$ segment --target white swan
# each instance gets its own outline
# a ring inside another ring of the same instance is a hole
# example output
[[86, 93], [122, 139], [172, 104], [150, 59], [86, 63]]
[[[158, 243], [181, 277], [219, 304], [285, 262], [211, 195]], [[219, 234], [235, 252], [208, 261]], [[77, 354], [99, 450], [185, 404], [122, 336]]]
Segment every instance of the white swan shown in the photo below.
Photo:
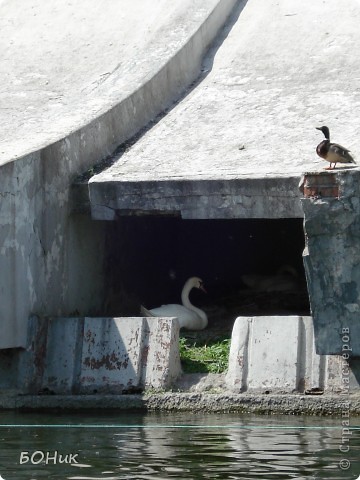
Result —
[[206, 292], [201, 279], [197, 277], [191, 277], [186, 281], [181, 294], [182, 305], [178, 304], [168, 304], [149, 310], [142, 306], [141, 307], [141, 313], [147, 317], [177, 317], [179, 322], [180, 328], [185, 328], [191, 330], [203, 330], [208, 324], [208, 319], [206, 313], [202, 310], [192, 305], [189, 299], [189, 294], [192, 288], [197, 288]]

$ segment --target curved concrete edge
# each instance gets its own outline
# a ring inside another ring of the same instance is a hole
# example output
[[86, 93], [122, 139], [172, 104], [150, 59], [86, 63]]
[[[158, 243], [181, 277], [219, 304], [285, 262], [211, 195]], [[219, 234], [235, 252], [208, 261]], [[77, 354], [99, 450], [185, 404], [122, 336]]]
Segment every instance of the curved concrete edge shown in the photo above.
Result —
[[198, 29], [176, 53], [148, 79], [132, 93], [111, 109], [84, 127], [81, 132], [84, 145], [91, 141], [95, 132], [107, 132], [104, 144], [104, 154], [98, 157], [98, 160], [110, 154], [121, 144], [136, 134], [165, 109], [178, 99], [181, 95], [200, 74], [202, 59], [221, 28], [222, 28], [238, 0], [219, 0], [218, 4]]
[[71, 396], [61, 395], [18, 395], [14, 394], [0, 395], [0, 410], [10, 409], [39, 411], [44, 410], [110, 410], [128, 410], [151, 411], [204, 413], [208, 412], [219, 413], [281, 414], [296, 415], [340, 416], [345, 412], [351, 416], [360, 415], [360, 395], [350, 395], [348, 399], [338, 395], [327, 395], [314, 397], [301, 395], [257, 395], [224, 393], [220, 394], [200, 393], [159, 393], [153, 392], [145, 395], [136, 394], [132, 395], [75, 395]]
[[[96, 139], [102, 147], [102, 154], [97, 156], [96, 162], [113, 152], [116, 147], [131, 137], [147, 124], [162, 111], [177, 99], [182, 92], [197, 78], [200, 72], [202, 59], [239, 0], [218, 0], [215, 6], [206, 16], [199, 25], [196, 31], [176, 50], [163, 62], [155, 62], [153, 70], [145, 73], [142, 81], [136, 83], [135, 89], [127, 95], [121, 98], [111, 107], [103, 107], [107, 110], [96, 115], [93, 119], [66, 134], [61, 135], [55, 140], [37, 150], [33, 149], [21, 156], [17, 156], [4, 161], [2, 165], [38, 152], [67, 140], [71, 142], [73, 136], [80, 137], [83, 150], [89, 142], [89, 154], [92, 150], [92, 139], [94, 134], [101, 135]], [[103, 135], [105, 130], [108, 135]]]
[[21, 157], [11, 159], [0, 167], [2, 180], [0, 212], [0, 238], [4, 239], [1, 246], [0, 265], [0, 316], [4, 322], [0, 343], [0, 349], [26, 346], [27, 319], [33, 313], [43, 316], [72, 316], [74, 311], [81, 316], [90, 316], [101, 309], [102, 292], [104, 288], [102, 255], [106, 228], [99, 221], [95, 227], [91, 220], [72, 215], [71, 186], [76, 177], [112, 153], [117, 146], [136, 133], [176, 98], [196, 77], [200, 71], [201, 59], [236, 4], [236, 0], [218, 0], [217, 6], [209, 14], [204, 22], [177, 54], [167, 60], [166, 64], [134, 92], [109, 111], [55, 143]]

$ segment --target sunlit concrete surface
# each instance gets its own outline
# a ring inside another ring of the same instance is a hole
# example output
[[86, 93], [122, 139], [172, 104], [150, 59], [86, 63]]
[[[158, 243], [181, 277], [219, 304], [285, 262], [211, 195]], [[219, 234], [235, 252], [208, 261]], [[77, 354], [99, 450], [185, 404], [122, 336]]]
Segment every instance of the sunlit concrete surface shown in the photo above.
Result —
[[[354, 0], [327, 0], [323, 2], [283, 0], [275, 1], [248, 0], [241, 2], [230, 26], [203, 64], [204, 74], [202, 81], [176, 106], [130, 148], [108, 169], [90, 180], [90, 191], [92, 203], [119, 209], [128, 207], [122, 195], [129, 195], [135, 206], [137, 192], [141, 197], [151, 196], [154, 189], [151, 182], [163, 182], [165, 193], [159, 188], [159, 196], [170, 197], [176, 195], [176, 182], [224, 181], [238, 179], [279, 179], [291, 196], [294, 190], [294, 178], [299, 178], [305, 170], [322, 170], [328, 163], [316, 156], [315, 147], [324, 137], [315, 127], [324, 124], [329, 126], [332, 140], [342, 144], [351, 150], [356, 158], [359, 153], [360, 65], [357, 54], [360, 44], [360, 3]], [[246, 193], [246, 197], [260, 198], [263, 193], [263, 187], [260, 181], [256, 192]], [[288, 216], [298, 216], [299, 212], [288, 209]], [[141, 188], [134, 186], [131, 182], [142, 182]], [[174, 182], [173, 192], [167, 182]], [[252, 209], [248, 207], [248, 216], [252, 216]], [[281, 190], [281, 185], [277, 184], [275, 188]], [[144, 207], [139, 200], [139, 209]], [[277, 203], [280, 209], [282, 199]]]
[[[54, 0], [42, 1], [0, 0], [0, 165], [65, 137], [75, 130], [103, 114], [141, 87], [175, 55], [201, 27], [212, 11], [219, 5], [225, 9], [234, 2], [214, 0], [203, 2], [199, 0], [186, 0], [171, 2], [164, 0], [124, 0], [113, 2], [88, 0], [60, 3]], [[144, 103], [151, 103], [152, 98], [143, 98]], [[211, 31], [212, 21], [207, 27]], [[202, 36], [206, 38], [206, 30]]]
[[[341, 371], [343, 367], [343, 360], [340, 355], [317, 355], [315, 349], [312, 317], [290, 316], [258, 316], [256, 317], [238, 317], [235, 321], [232, 334], [229, 361], [229, 367], [226, 377], [226, 382], [229, 389], [238, 393], [286, 393], [320, 391], [325, 391], [329, 393], [341, 393], [343, 389]], [[358, 389], [358, 382], [352, 376], [353, 387]]]

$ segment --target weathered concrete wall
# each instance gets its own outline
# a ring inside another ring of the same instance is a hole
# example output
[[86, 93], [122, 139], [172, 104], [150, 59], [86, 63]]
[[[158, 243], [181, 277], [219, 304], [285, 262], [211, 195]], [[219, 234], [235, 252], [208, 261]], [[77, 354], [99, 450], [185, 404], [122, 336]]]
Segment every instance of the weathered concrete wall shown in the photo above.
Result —
[[[299, 181], [297, 177], [285, 179], [281, 178], [271, 179], [265, 178], [224, 180], [215, 178], [211, 179], [176, 179], [156, 181], [126, 181], [120, 172], [118, 163], [100, 174], [93, 177], [89, 182], [89, 192], [92, 217], [97, 220], [115, 220], [118, 213], [144, 214], [159, 212], [170, 214], [177, 213], [184, 219], [220, 219], [249, 218], [301, 218], [302, 214], [297, 187]], [[84, 195], [83, 204], [87, 201]]]
[[63, 124], [50, 138], [65, 138], [19, 158], [6, 158], [1, 166], [0, 209], [0, 348], [25, 347], [28, 316], [32, 314], [51, 316], [89, 315], [100, 310], [102, 299], [103, 280], [102, 276], [104, 229], [102, 225], [76, 215], [72, 215], [70, 187], [76, 177], [111, 153], [120, 144], [136, 133], [175, 99], [198, 75], [202, 56], [236, 3], [236, 0], [215, 0], [208, 9], [202, 9], [194, 24], [165, 56], [160, 51], [158, 58], [145, 63], [151, 69], [141, 69], [142, 76], [138, 83], [128, 86], [125, 92], [118, 92], [118, 102], [113, 101], [110, 109], [96, 116], [93, 111], [87, 117], [88, 124], [71, 133], [62, 133]]
[[351, 356], [360, 356], [360, 170], [355, 169], [306, 174], [302, 188], [305, 194], [301, 204], [304, 211], [304, 226], [306, 237], [306, 244], [304, 259], [311, 308], [314, 321], [316, 350], [318, 354], [338, 354], [347, 353]]
[[164, 388], [172, 385], [181, 373], [179, 350], [179, 325], [177, 320], [168, 318], [64, 318], [42, 319], [32, 317], [29, 329], [28, 347], [26, 351], [18, 352], [18, 368], [12, 385], [8, 378], [8, 386], [26, 393], [36, 393], [47, 390], [57, 394], [93, 393], [122, 393], [145, 387]]
[[[317, 355], [315, 351], [312, 317], [287, 316], [281, 317], [237, 317], [233, 329], [229, 361], [229, 368], [226, 378], [227, 385], [233, 392], [286, 393], [303, 392], [307, 390], [318, 389], [328, 392], [348, 394], [347, 385], [344, 385], [344, 359], [340, 356], [333, 356]], [[358, 381], [345, 362], [348, 372], [346, 377], [352, 384], [352, 388], [359, 389]]]
[[68, 314], [76, 309], [79, 313], [90, 313], [98, 308], [101, 299], [103, 235], [104, 228], [101, 223], [94, 224], [85, 218], [70, 214], [69, 201], [69, 186], [75, 170], [86, 167], [88, 151], [94, 146], [94, 140], [83, 149], [79, 140], [80, 134], [68, 138], [33, 154], [4, 165], [0, 168], [1, 182], [0, 223], [0, 326], [0, 348], [26, 346], [27, 321], [30, 313], [55, 315]]

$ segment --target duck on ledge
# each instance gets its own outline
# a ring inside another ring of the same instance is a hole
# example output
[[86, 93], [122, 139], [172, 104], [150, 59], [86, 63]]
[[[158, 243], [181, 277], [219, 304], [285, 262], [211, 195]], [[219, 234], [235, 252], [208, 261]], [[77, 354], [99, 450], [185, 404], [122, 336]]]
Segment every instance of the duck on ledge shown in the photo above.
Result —
[[[315, 128], [323, 132], [325, 138], [316, 148], [316, 153], [322, 158], [330, 162], [330, 166], [325, 169], [335, 169], [337, 163], [352, 163], [356, 164], [355, 160], [351, 155], [349, 150], [345, 148], [338, 144], [330, 142], [330, 132], [328, 126], [324, 126]], [[334, 166], [332, 167], [333, 162]]]

